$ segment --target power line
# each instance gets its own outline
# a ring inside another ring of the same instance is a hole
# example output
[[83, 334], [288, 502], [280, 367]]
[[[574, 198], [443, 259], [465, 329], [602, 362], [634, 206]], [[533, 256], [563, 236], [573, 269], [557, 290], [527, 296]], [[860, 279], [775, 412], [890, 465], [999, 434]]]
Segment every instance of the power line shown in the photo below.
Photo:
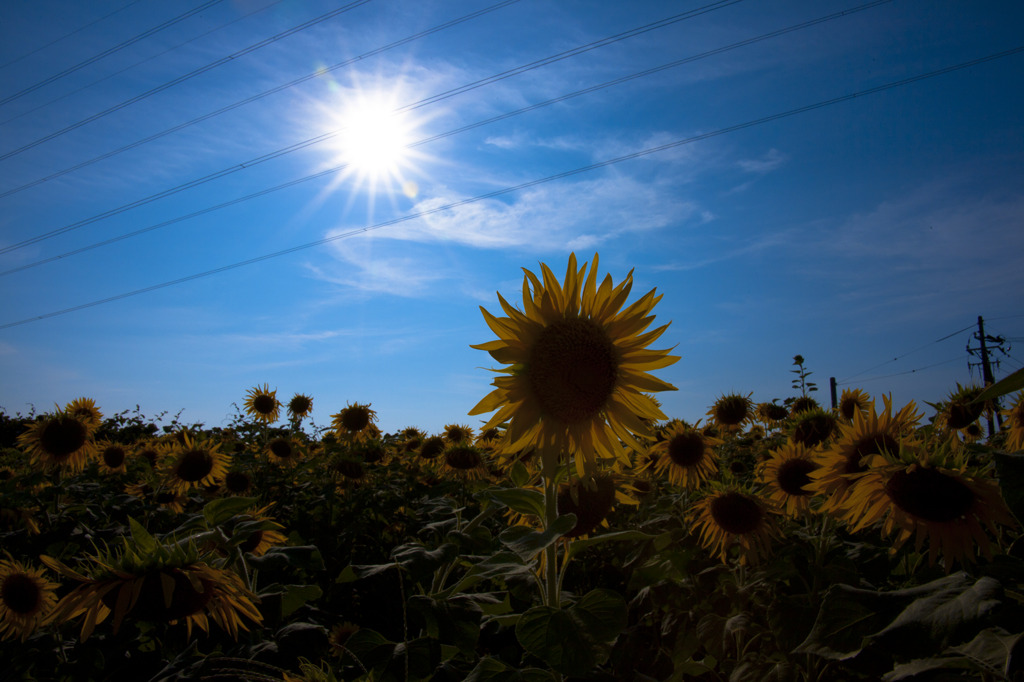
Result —
[[905, 357], [937, 343], [941, 342], [966, 331], [975, 328], [973, 324], [964, 328], [928, 343], [874, 366], [846, 378], [841, 381], [837, 382], [837, 385], [843, 385], [849, 383], [851, 379], [875, 370], [886, 365], [899, 360]]
[[858, 383], [861, 383], [900, 376], [914, 373], [939, 366], [948, 364], [962, 360], [962, 358], [958, 356], [958, 357], [911, 370], [896, 373], [892, 374], [861, 379]]
[[[983, 57], [838, 97], [782, 112], [684, 139], [677, 140], [553, 175], [497, 190], [335, 235], [158, 284], [37, 316], [0, 325], [0, 330], [50, 318], [202, 278], [376, 230], [522, 190], [539, 185], [646, 156], [694, 142], [792, 116], [919, 81], [997, 59], [1024, 51], [1023, 45]], [[900, 374], [916, 372], [929, 367], [925, 367]]]
[[[839, 12], [701, 53], [576, 91], [554, 98], [422, 139], [405, 146], [410, 149], [535, 110], [616, 85], [650, 75], [661, 71], [787, 33], [891, 1], [887, 0], [877, 0], [865, 5]], [[66, 252], [22, 265], [0, 272], [0, 277], [25, 270], [114, 243], [246, 201], [256, 198], [343, 170], [350, 164], [344, 163], [293, 180], [149, 226], [116, 236]]]
[[0, 193], [0, 199], [51, 180], [148, 143], [201, 122], [323, 75], [343, 67], [456, 25], [520, 1], [521, 0], [504, 0], [498, 3], [370, 51], [321, 70], [318, 70], [294, 80], [249, 97], [131, 143], [33, 181]]
[[85, 85], [25, 111], [0, 122], [0, 127], [50, 106], [67, 98], [146, 63], [162, 56], [250, 17], [268, 10], [285, 0], [275, 0], [269, 4], [239, 16], [232, 20], [198, 35], [178, 44]]
[[81, 69], [107, 56], [123, 49], [208, 8], [224, 0], [210, 0], [196, 8], [169, 20], [109, 49], [97, 54], [86, 60], [64, 70], [14, 94], [0, 101], [0, 105], [6, 104], [76, 71]]
[[11, 60], [0, 65], [0, 69], [6, 68], [22, 60], [48, 48], [78, 33], [119, 13], [140, 2], [142, 0], [134, 0], [120, 8], [98, 18], [81, 27]]
[[16, 149], [0, 155], [0, 161], [4, 160], [61, 136], [80, 127], [172, 87], [275, 42], [372, 1], [373, 0], [355, 0], [349, 4], [303, 23], [212, 62], [117, 104], [102, 111], [24, 145]]

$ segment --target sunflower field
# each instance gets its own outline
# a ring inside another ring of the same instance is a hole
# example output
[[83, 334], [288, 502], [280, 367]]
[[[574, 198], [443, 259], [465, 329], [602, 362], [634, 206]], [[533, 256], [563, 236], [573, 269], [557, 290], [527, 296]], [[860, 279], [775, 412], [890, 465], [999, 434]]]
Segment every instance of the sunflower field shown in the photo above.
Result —
[[[485, 681], [622, 680], [781, 681], [840, 680], [1024, 680], [1024, 391], [1020, 372], [990, 387], [955, 387], [927, 421], [916, 406], [845, 389], [835, 410], [819, 406], [800, 355], [790, 398], [761, 402], [739, 392], [710, 397], [708, 414], [692, 424], [663, 414], [655, 394], [674, 388], [654, 375], [679, 359], [653, 347], [668, 325], [654, 328], [655, 290], [629, 302], [633, 277], [616, 284], [573, 256], [561, 280], [546, 266], [525, 275], [520, 305], [499, 298], [501, 316], [481, 309], [496, 338], [474, 346], [497, 362], [492, 390], [470, 412], [479, 425], [457, 414], [441, 433], [381, 433], [371, 404], [339, 405], [328, 427], [310, 421], [314, 397], [298, 393], [285, 403], [267, 383], [250, 388], [229, 427], [208, 428], [126, 412], [110, 415], [86, 397], [44, 414], [0, 415], [0, 649], [4, 680], [470, 680]], [[995, 419], [1002, 425], [994, 434], [981, 425]]]

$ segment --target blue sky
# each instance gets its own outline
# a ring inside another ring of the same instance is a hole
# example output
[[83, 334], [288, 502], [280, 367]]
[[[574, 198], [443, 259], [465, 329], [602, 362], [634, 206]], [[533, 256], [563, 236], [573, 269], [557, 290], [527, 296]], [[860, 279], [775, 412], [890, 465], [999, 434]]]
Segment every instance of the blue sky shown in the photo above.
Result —
[[[183, 421], [225, 426], [250, 387], [267, 383], [285, 401], [298, 391], [314, 397], [314, 421], [322, 425], [349, 402], [372, 403], [384, 431], [481, 423], [466, 414], [489, 389], [491, 357], [468, 346], [493, 338], [478, 309], [497, 310], [496, 290], [517, 301], [525, 268], [544, 262], [562, 274], [571, 251], [619, 280], [634, 268], [634, 298], [654, 287], [665, 296], [655, 310], [680, 361], [658, 374], [679, 389], [659, 396], [666, 414], [694, 421], [724, 392], [750, 393], [758, 401], [790, 396], [792, 356], [803, 354], [828, 404], [828, 377], [897, 402], [939, 400], [972, 379], [965, 348], [980, 314], [988, 333], [1008, 338], [997, 379], [1024, 364], [1024, 93], [1024, 51], [877, 91], [867, 91], [1022, 47], [1023, 6], [1017, 2], [804, 2], [427, 1], [227, 0], [208, 2], [10, 0], [0, 12], [0, 323], [0, 405], [11, 414], [92, 396], [107, 415], [138, 406], [146, 416], [180, 411]], [[365, 117], [390, 125], [381, 131], [362, 127]]]

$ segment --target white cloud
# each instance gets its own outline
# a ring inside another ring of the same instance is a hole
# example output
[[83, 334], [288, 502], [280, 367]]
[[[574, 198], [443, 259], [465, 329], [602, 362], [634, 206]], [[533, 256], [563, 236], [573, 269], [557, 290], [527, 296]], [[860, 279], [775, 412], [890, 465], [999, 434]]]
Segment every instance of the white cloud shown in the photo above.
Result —
[[788, 160], [788, 157], [774, 148], [772, 148], [760, 158], [754, 159], [744, 159], [737, 161], [737, 165], [745, 172], [759, 174], [764, 174], [775, 170]]

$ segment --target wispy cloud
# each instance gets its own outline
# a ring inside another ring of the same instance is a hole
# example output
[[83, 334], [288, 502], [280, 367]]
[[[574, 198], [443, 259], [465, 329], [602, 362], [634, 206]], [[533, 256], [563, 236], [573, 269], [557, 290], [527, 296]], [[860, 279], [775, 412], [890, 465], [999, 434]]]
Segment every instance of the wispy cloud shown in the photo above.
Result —
[[738, 160], [737, 163], [740, 169], [748, 173], [763, 174], [776, 170], [788, 160], [787, 156], [775, 148], [773, 148], [759, 158]]

